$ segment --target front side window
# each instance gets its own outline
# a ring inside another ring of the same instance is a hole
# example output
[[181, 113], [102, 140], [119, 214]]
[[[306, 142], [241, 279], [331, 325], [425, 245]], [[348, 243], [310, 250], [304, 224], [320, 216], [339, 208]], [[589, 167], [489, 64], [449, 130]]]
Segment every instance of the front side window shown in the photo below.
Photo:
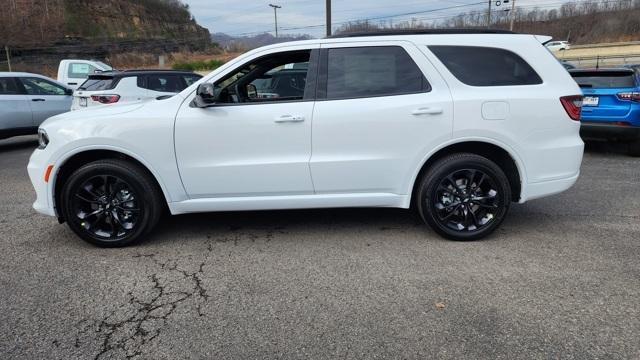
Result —
[[93, 74], [97, 68], [89, 64], [81, 63], [72, 63], [69, 65], [68, 78], [87, 78], [89, 74]]
[[58, 85], [46, 80], [38, 78], [20, 78], [20, 82], [21, 81], [28, 95], [66, 95], [66, 89]]
[[303, 51], [294, 51], [275, 54], [260, 58], [243, 66], [230, 74], [217, 81], [214, 85], [218, 94], [217, 103], [251, 103], [304, 100], [311, 51], [305, 50]]
[[334, 99], [400, 95], [430, 91], [430, 87], [426, 79], [416, 64], [401, 46], [382, 46], [374, 47], [334, 48], [328, 50], [327, 59], [327, 99]]
[[429, 46], [429, 48], [445, 66], [458, 80], [467, 85], [480, 87], [493, 86], [534, 85], [541, 84], [542, 80], [532, 67], [518, 55], [510, 51], [498, 48], [467, 46], [439, 46]]
[[0, 77], [0, 95], [13, 95], [20, 94], [20, 92], [14, 80], [14, 78], [6, 77]]

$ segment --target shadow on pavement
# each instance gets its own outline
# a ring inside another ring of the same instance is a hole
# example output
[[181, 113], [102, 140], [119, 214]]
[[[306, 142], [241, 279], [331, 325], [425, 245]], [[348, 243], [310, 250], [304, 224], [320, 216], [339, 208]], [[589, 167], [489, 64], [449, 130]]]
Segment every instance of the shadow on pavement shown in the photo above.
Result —
[[30, 135], [26, 136], [22, 136], [0, 140], [0, 152], [6, 152], [10, 151], [23, 149], [28, 148], [33, 148], [37, 147], [38, 143], [36, 135]]

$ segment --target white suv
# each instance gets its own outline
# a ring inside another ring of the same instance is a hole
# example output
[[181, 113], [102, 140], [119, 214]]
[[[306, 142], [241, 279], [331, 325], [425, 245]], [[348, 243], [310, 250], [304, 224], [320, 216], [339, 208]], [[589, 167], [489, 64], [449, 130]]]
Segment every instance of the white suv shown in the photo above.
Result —
[[171, 96], [183, 90], [200, 79], [201, 75], [189, 72], [166, 70], [131, 70], [127, 71], [110, 71], [89, 75], [87, 80], [83, 82], [73, 94], [74, 96], [70, 110], [77, 110], [96, 106], [137, 101], [165, 96]]
[[[40, 145], [31, 158], [27, 169], [38, 196], [33, 208], [42, 213], [57, 217], [85, 240], [101, 246], [123, 246], [146, 237], [166, 210], [172, 214], [217, 211], [349, 207], [414, 207], [435, 232], [454, 240], [480, 239], [494, 231], [505, 218], [511, 202], [523, 202], [564, 191], [574, 184], [579, 175], [584, 146], [579, 136], [581, 91], [567, 72], [541, 44], [547, 37], [484, 31], [433, 31], [416, 34], [407, 33], [320, 39], [266, 46], [241, 55], [172, 98], [60, 115], [49, 119], [40, 127]], [[296, 76], [304, 68], [305, 77]]]

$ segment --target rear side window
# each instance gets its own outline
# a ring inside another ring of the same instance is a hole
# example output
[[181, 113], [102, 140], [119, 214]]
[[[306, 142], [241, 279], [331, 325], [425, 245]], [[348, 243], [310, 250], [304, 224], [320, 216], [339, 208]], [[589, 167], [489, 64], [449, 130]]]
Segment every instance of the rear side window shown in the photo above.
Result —
[[632, 88], [636, 86], [635, 76], [633, 72], [628, 71], [616, 72], [588, 71], [590, 72], [572, 72], [571, 75], [580, 87], [587, 88]]
[[98, 78], [91, 77], [84, 82], [79, 88], [80, 90], [95, 91], [106, 90], [110, 90], [114, 88], [116, 84], [116, 80], [111, 77], [96, 77]]
[[367, 97], [386, 96], [424, 92], [430, 90], [429, 85], [419, 68], [402, 47], [396, 46], [387, 46], [383, 47], [362, 47], [329, 49], [327, 57], [327, 99], [333, 99]]
[[0, 95], [13, 95], [20, 94], [20, 92], [15, 82], [14, 78], [4, 77], [0, 77]]
[[81, 63], [69, 63], [68, 78], [87, 78], [89, 74], [93, 74], [97, 68], [89, 64]]
[[532, 67], [518, 55], [510, 51], [497, 48], [466, 46], [429, 46], [429, 48], [436, 56], [459, 81], [471, 86], [499, 86], [532, 85], [541, 84], [542, 80]]
[[171, 92], [176, 93], [181, 91], [186, 88], [185, 84], [183, 80], [179, 75], [165, 74], [159, 74], [157, 75], [148, 75], [146, 80], [146, 84], [145, 88], [151, 90], [159, 92]]

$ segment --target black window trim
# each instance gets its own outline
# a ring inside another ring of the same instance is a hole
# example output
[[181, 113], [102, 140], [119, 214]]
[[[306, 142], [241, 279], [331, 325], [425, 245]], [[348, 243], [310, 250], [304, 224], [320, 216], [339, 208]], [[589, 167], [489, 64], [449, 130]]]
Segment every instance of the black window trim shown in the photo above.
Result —
[[[206, 107], [217, 107], [254, 105], [277, 104], [293, 103], [312, 102], [317, 101], [317, 86], [311, 87], [318, 82], [319, 70], [319, 55], [321, 49], [314, 47], [315, 48], [301, 49], [283, 49], [282, 51], [274, 52], [249, 60], [235, 67], [231, 70], [225, 73], [225, 75], [217, 80], [215, 81], [219, 81], [223, 79], [228, 75], [232, 74], [244, 66], [253, 62], [258, 61], [264, 58], [288, 52], [310, 51], [309, 65], [307, 71], [307, 78], [303, 98], [296, 100], [284, 100], [280, 101], [276, 100], [268, 100], [256, 102], [232, 103], [222, 103], [212, 104]], [[310, 92], [308, 97], [307, 94], [308, 90]]]
[[[502, 48], [494, 46], [465, 45], [454, 44], [434, 44], [430, 45], [426, 45], [427, 49], [444, 68], [450, 73], [453, 78], [461, 84], [469, 87], [481, 89], [484, 88], [507, 87], [539, 86], [545, 85], [544, 79], [540, 76], [540, 72], [532, 65], [522, 56], [518, 53], [510, 49]], [[530, 84], [523, 84], [501, 85], [471, 85], [464, 82], [457, 77], [447, 66], [431, 49], [433, 47], [439, 47], [437, 46], [448, 47], [456, 47], [475, 48], [492, 49], [504, 51], [511, 53], [517, 56], [526, 64], [533, 70], [536, 75], [540, 80], [540, 83]]]
[[[317, 96], [315, 101], [333, 101], [358, 99], [375, 98], [401, 96], [430, 93], [433, 89], [426, 75], [412, 56], [402, 45], [380, 45], [362, 44], [364, 45], [344, 46], [338, 46], [322, 48], [320, 54], [320, 60], [318, 68], [318, 86], [316, 92]], [[382, 47], [397, 47], [403, 50], [414, 63], [423, 76], [422, 89], [419, 91], [410, 91], [399, 93], [375, 95], [367, 95], [347, 97], [342, 97], [330, 98], [327, 96], [328, 76], [328, 56], [329, 50], [334, 49], [370, 48], [379, 48]]]

